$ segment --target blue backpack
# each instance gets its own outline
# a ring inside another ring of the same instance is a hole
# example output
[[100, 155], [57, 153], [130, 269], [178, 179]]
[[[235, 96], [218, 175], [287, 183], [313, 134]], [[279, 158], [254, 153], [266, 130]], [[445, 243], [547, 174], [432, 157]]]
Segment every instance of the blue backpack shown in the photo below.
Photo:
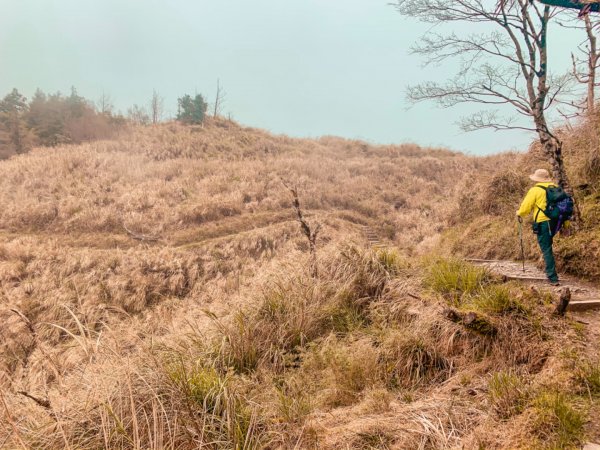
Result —
[[[562, 187], [556, 186], [551, 186], [547, 187], [538, 185], [537, 187], [542, 188], [546, 193], [546, 207], [543, 211], [546, 216], [550, 219], [553, 226], [552, 233], [554, 236], [559, 231], [564, 223], [572, 218], [574, 211], [574, 202], [573, 197], [566, 192]], [[539, 214], [542, 209], [538, 207], [538, 211], [535, 218], [536, 222]]]

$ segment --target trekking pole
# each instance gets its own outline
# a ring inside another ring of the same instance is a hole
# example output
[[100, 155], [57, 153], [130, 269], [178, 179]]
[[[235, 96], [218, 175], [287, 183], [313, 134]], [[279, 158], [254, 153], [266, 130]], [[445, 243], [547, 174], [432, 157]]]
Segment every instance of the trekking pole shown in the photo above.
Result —
[[518, 216], [519, 228], [519, 237], [520, 241], [521, 255], [523, 272], [525, 272], [525, 258], [524, 253], [523, 234], [522, 225], [523, 221], [522, 217]]

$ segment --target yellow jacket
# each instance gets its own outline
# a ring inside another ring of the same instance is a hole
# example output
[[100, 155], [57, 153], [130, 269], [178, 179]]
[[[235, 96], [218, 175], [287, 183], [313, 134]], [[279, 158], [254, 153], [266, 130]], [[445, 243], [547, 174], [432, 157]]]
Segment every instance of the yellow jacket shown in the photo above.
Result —
[[[557, 185], [551, 182], [542, 182], [537, 184], [529, 190], [521, 204], [520, 208], [517, 212], [517, 215], [524, 218], [531, 213], [533, 213], [537, 223], [545, 222], [550, 220], [543, 212], [547, 206], [545, 190], [538, 186], [548, 187]], [[538, 207], [539, 209], [539, 215], [538, 212]]]

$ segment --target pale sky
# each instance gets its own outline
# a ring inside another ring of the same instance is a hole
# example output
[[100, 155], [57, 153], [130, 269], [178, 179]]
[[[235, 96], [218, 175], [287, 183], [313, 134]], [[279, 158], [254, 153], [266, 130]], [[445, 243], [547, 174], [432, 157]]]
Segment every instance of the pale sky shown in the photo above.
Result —
[[[227, 94], [224, 112], [243, 124], [293, 136], [337, 135], [377, 143], [415, 142], [422, 145], [441, 146], [476, 154], [525, 149], [533, 136], [517, 132], [461, 132], [455, 123], [460, 114], [469, 110], [444, 110], [429, 102], [410, 107], [405, 98], [407, 85], [434, 77], [438, 80], [453, 73], [451, 65], [424, 70], [420, 58], [409, 53], [410, 46], [426, 29], [423, 24], [402, 17], [385, 0], [0, 0], [0, 96], [15, 87], [30, 97], [37, 87], [45, 91], [68, 93], [72, 85], [86, 98], [97, 100], [104, 92], [110, 96], [117, 110], [125, 111], [133, 104], [147, 105], [154, 88], [164, 97], [167, 113], [175, 114], [177, 97], [187, 93], [202, 93], [210, 101], [213, 97], [218, 77]], [[562, 29], [553, 29], [549, 40], [553, 66], [565, 71], [570, 63], [570, 52], [583, 37]]]

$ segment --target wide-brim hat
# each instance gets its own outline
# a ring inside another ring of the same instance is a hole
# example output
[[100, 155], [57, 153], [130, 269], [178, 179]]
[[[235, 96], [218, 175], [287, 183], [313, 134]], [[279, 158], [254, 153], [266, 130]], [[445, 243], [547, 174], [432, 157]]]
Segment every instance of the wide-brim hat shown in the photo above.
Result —
[[553, 182], [553, 180], [550, 175], [548, 171], [545, 169], [537, 169], [533, 174], [529, 175], [529, 178], [534, 181], [539, 182]]

